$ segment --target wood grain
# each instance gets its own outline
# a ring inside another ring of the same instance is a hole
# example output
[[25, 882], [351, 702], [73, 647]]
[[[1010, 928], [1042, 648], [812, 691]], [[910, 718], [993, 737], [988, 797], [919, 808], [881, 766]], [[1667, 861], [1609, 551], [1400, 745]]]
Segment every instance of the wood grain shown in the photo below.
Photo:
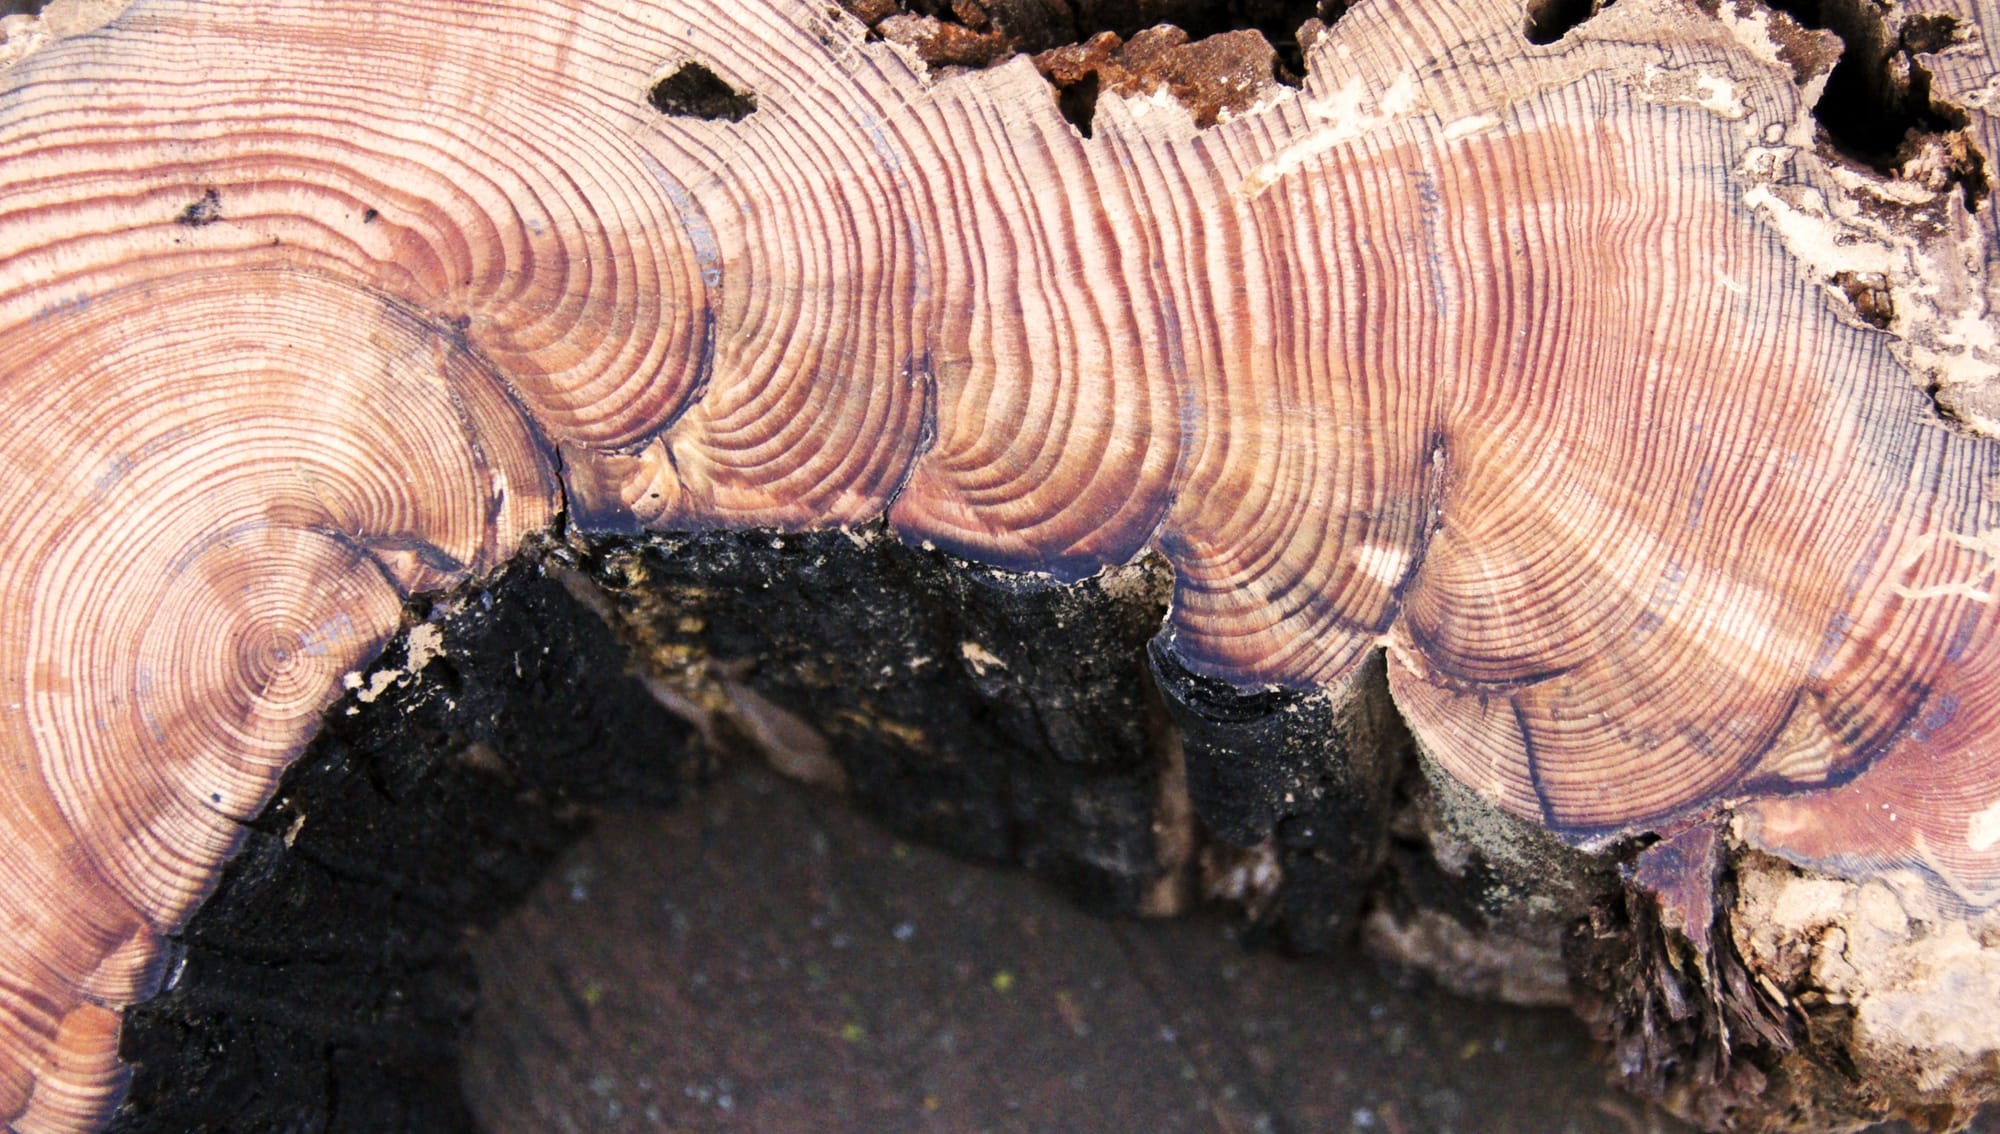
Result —
[[[844, 15], [806, 0], [391, 4], [316, 0], [138, 0], [105, 26], [40, 45], [0, 78], [0, 779], [0, 1111], [21, 1131], [89, 1129], [117, 1098], [116, 1012], [165, 980], [158, 941], [187, 915], [330, 699], [398, 626], [403, 598], [487, 573], [560, 516], [586, 531], [857, 525], [883, 516], [899, 535], [990, 564], [1078, 579], [1156, 548], [1177, 570], [1170, 646], [1192, 671], [1240, 684], [1332, 685], [1386, 646], [1395, 697], [1427, 751], [1478, 792], [1578, 842], [1636, 833], [1731, 808], [1758, 846], [1847, 873], [1914, 869], [1969, 908], [2000, 899], [1997, 443], [1941, 420], [1899, 343], [1841, 309], [1799, 250], [1798, 200], [1843, 184], [1800, 134], [1806, 107], [1761, 24], [1664, 0], [1625, 0], [1555, 44], [1531, 46], [1510, 3], [1360, 4], [1313, 45], [1306, 84], [1202, 131], [1169, 96], [1104, 96], [1083, 139], [1025, 58], [940, 80]], [[661, 114], [648, 92], [692, 64], [756, 103], [739, 118]]]

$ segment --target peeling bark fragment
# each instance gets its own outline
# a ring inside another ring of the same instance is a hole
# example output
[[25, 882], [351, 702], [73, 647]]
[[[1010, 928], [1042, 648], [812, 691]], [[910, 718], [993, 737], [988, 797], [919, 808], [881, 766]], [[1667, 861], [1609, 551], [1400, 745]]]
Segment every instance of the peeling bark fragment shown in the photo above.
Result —
[[[1197, 0], [1143, 0], [1128, 4], [1085, 4], [1072, 12], [1066, 0], [1014, 0], [988, 5], [962, 0], [949, 6], [921, 1], [844, 0], [847, 9], [868, 24], [875, 35], [909, 48], [931, 68], [985, 67], [1017, 54], [1029, 54], [1057, 91], [1065, 116], [1088, 137], [1096, 96], [1105, 90], [1136, 96], [1164, 89], [1190, 109], [1200, 127], [1211, 126], [1223, 116], [1244, 111], [1275, 94], [1281, 84], [1297, 85], [1302, 46], [1321, 25], [1313, 17], [1320, 8], [1311, 2], [1249, 4], [1233, 31], [1217, 20], [1226, 7]], [[1276, 43], [1290, 50], [1290, 65], [1283, 64]], [[1192, 34], [1176, 24], [1184, 21], [1201, 30]]]
[[1877, 327], [1886, 328], [1893, 322], [1895, 313], [1893, 298], [1884, 273], [1840, 272], [1834, 278], [1854, 306], [1856, 313], [1865, 321]]
[[885, 39], [912, 49], [928, 65], [935, 68], [954, 67], [984, 67], [1010, 54], [1008, 39], [998, 32], [981, 32], [923, 15], [898, 12], [875, 24], [874, 31]]
[[1630, 872], [1633, 887], [1652, 896], [1661, 928], [1684, 938], [1696, 958], [1704, 960], [1711, 954], [1710, 928], [1715, 906], [1715, 890], [1720, 864], [1717, 830], [1710, 824], [1700, 824], [1653, 845], [1641, 853]]
[[[1690, 932], [1668, 926], [1662, 915], [1686, 915], [1673, 901], [1636, 888], [1597, 907], [1565, 944], [1583, 990], [1580, 1012], [1612, 1050], [1613, 1066], [1628, 1087], [1713, 1130], [1828, 1129], [1827, 1114], [1801, 1109], [1781, 1060], [1801, 1043], [1808, 1026], [1783, 999], [1751, 978], [1728, 936], [1705, 924], [1689, 926]], [[1698, 915], [1703, 919], [1721, 916], [1712, 908]], [[1714, 950], [1696, 942], [1720, 941]]]
[[1121, 43], [1114, 33], [1102, 33], [1084, 44], [1061, 48], [1035, 57], [1034, 62], [1064, 98], [1072, 100], [1080, 109], [1065, 114], [1088, 135], [1094, 98], [1104, 91], [1137, 98], [1164, 89], [1189, 109], [1198, 128], [1207, 128], [1229, 115], [1241, 113], [1276, 94], [1281, 85], [1276, 53], [1258, 31], [1226, 32], [1191, 42], [1185, 32], [1168, 25], [1146, 30]]

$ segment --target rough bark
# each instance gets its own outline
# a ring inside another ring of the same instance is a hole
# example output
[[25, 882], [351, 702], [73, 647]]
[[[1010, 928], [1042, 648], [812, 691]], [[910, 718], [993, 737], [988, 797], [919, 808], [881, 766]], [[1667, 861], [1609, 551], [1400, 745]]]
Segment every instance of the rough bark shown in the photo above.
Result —
[[458, 1096], [457, 1052], [477, 997], [465, 939], [516, 903], [585, 824], [587, 808], [670, 805], [703, 768], [691, 726], [665, 710], [626, 665], [626, 649], [597, 615], [532, 563], [421, 611], [414, 658], [407, 635], [333, 711], [309, 751], [291, 768], [198, 914], [167, 941], [164, 992], [127, 1013], [119, 1051], [132, 1068], [131, 1090], [111, 1128], [172, 1134], [213, 1130], [441, 1132], [471, 1128]]

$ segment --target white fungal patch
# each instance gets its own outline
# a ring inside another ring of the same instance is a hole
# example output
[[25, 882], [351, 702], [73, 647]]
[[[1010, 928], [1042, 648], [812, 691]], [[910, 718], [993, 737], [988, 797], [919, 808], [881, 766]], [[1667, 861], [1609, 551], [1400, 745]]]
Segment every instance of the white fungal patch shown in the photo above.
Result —
[[968, 640], [962, 643], [960, 649], [962, 656], [978, 676], [985, 676], [994, 669], [1003, 670], [1009, 668], [1005, 661], [976, 642]]
[[357, 670], [342, 674], [341, 682], [343, 688], [356, 694], [356, 699], [363, 703], [372, 703], [391, 687], [423, 670], [431, 661], [445, 653], [440, 626], [426, 622], [413, 628], [408, 634], [405, 667], [387, 667], [365, 675]]
[[1234, 191], [1239, 198], [1256, 198], [1277, 182], [1333, 148], [1404, 118], [1422, 109], [1412, 75], [1405, 73], [1398, 76], [1378, 98], [1360, 77], [1355, 77], [1326, 97], [1306, 103], [1307, 114], [1323, 123], [1282, 149], [1277, 155], [1252, 171]]
[[407, 652], [407, 670], [412, 674], [422, 671], [430, 662], [444, 653], [441, 628], [435, 624], [427, 623], [415, 627], [409, 632]]
[[1736, 84], [1728, 78], [1695, 68], [1667, 67], [1655, 64], [1646, 66], [1637, 87], [1644, 98], [1663, 104], [1693, 106], [1731, 121], [1737, 121], [1746, 117], [1749, 111]]
[[1789, 251], [1818, 275], [1829, 278], [1839, 271], [1888, 275], [1902, 266], [1896, 250], [1846, 226], [1836, 217], [1824, 194], [1807, 186], [1755, 184], [1743, 193], [1743, 203], [1777, 231]]
[[1458, 119], [1446, 125], [1441, 133], [1446, 140], [1455, 140], [1492, 129], [1500, 125], [1500, 118], [1491, 114], [1479, 114]]
[[1895, 564], [1897, 572], [1907, 572], [1939, 543], [1943, 542], [1985, 556], [1988, 563], [1971, 579], [1943, 582], [1917, 587], [1898, 585], [1891, 588], [1897, 596], [1912, 600], [1943, 598], [1962, 598], [1984, 604], [1994, 601], [1992, 585], [1996, 572], [2000, 572], [2000, 529], [1990, 529], [1976, 534], [1949, 532], [1928, 534], [1917, 538], [1909, 550]]
[[1996, 800], [1986, 808], [1974, 814], [1968, 822], [1966, 845], [1974, 852], [1984, 852], [2000, 842], [2000, 800]]

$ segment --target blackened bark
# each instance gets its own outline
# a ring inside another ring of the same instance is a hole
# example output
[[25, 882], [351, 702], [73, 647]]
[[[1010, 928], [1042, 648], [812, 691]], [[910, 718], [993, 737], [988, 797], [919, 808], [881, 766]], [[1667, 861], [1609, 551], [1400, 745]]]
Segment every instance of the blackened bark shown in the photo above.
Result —
[[[627, 652], [604, 623], [534, 565], [524, 564], [433, 612], [444, 652], [367, 703], [350, 694], [255, 822], [213, 896], [174, 939], [176, 973], [165, 995], [128, 1011], [120, 1053], [135, 1066], [132, 1088], [112, 1128], [122, 1132], [265, 1131], [446, 1132], [471, 1128], [458, 1094], [457, 1048], [477, 995], [465, 937], [511, 908], [583, 826], [582, 804], [670, 804], [700, 768], [687, 725], [665, 712], [628, 671]], [[406, 639], [383, 660], [389, 671], [408, 665]]]

